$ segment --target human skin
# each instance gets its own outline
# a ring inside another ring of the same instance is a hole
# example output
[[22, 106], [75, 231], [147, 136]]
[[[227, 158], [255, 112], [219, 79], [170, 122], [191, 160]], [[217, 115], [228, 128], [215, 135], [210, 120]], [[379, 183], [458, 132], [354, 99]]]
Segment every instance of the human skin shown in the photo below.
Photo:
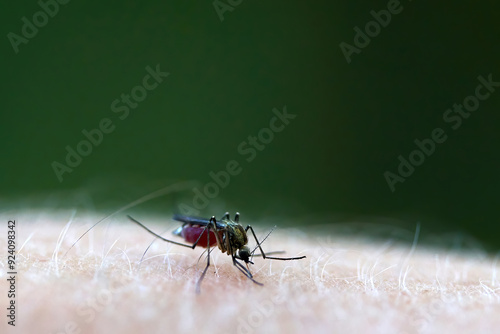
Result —
[[[82, 234], [103, 216], [87, 212], [32, 212], [25, 214], [8, 213], [11, 217], [2, 216], [2, 221], [16, 218], [17, 238], [16, 327], [8, 326], [6, 318], [7, 295], [6, 252], [2, 252], [0, 278], [1, 333], [8, 333], [307, 333], [479, 333], [494, 332], [500, 325], [500, 304], [496, 260], [479, 251], [464, 253], [409, 244], [397, 244], [387, 240], [378, 242], [332, 234], [330, 229], [317, 234], [307, 230], [276, 229], [264, 243], [264, 250], [286, 250], [285, 256], [308, 256], [298, 261], [273, 261], [256, 257], [250, 267], [255, 279], [265, 285], [255, 285], [233, 266], [230, 257], [215, 248], [212, 253], [212, 263], [202, 284], [200, 294], [195, 294], [195, 286], [206, 263], [202, 248], [193, 250], [157, 240], [151, 246], [141, 263], [143, 253], [155, 238], [126, 219], [125, 214], [117, 215], [98, 225], [71, 247]], [[178, 225], [165, 217], [137, 214], [135, 218], [166, 237], [181, 241], [170, 233]], [[0, 234], [0, 249], [6, 249], [6, 223]], [[265, 235], [269, 227], [256, 224], [258, 237]]]

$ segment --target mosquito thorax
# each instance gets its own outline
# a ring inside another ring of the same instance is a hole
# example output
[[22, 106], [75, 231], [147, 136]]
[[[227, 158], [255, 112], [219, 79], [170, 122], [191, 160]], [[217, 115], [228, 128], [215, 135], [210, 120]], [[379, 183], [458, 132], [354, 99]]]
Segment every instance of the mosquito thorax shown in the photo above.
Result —
[[239, 223], [231, 222], [227, 224], [227, 229], [229, 237], [229, 241], [233, 250], [239, 250], [243, 249], [248, 242], [247, 234], [246, 233], [244, 229]]

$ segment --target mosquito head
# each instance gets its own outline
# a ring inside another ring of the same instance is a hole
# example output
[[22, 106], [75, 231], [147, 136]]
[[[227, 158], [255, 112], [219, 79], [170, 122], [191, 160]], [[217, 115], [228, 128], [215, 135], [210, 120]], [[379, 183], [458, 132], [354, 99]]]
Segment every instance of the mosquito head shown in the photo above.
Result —
[[247, 246], [243, 246], [238, 252], [238, 257], [246, 263], [250, 263], [253, 264], [252, 260], [251, 262], [250, 260], [251, 254], [250, 250]]

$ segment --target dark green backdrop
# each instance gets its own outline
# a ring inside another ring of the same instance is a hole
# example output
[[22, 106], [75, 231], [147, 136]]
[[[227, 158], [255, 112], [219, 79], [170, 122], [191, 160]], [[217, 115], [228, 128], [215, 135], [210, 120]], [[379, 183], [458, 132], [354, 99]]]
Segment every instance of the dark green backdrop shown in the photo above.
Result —
[[[480, 75], [500, 81], [499, 5], [491, 1], [448, 3], [416, 0], [402, 2], [388, 24], [347, 62], [339, 45], [343, 42], [353, 45], [356, 26], [364, 30], [365, 24], [374, 19], [369, 12], [387, 9], [388, 2], [282, 1], [235, 1], [221, 21], [212, 1], [109, 1], [74, 1], [59, 5], [58, 12], [42, 25], [35, 36], [18, 45], [17, 54], [9, 39], [9, 32], [22, 36], [23, 16], [30, 22], [41, 7], [36, 1], [1, 3], [2, 103], [0, 132], [2, 145], [1, 200], [7, 205], [90, 206], [99, 209], [121, 206], [147, 193], [181, 180], [199, 180], [200, 190], [210, 179], [209, 172], [223, 170], [230, 159], [238, 161], [242, 169], [199, 214], [206, 215], [238, 210], [255, 220], [274, 215], [308, 223], [328, 223], [347, 216], [382, 216], [411, 222], [421, 221], [424, 230], [464, 231], [497, 247], [500, 228], [498, 211], [499, 189], [498, 136], [500, 88], [495, 91], [455, 130], [442, 119], [445, 111], [474, 93]], [[443, 128], [448, 140], [436, 146], [435, 152], [392, 192], [384, 178], [385, 171], [397, 172], [399, 154], [407, 158], [416, 147], [413, 140], [429, 138], [434, 128]], [[107, 117], [115, 127], [89, 155], [59, 182], [51, 165], [54, 160], [64, 164], [67, 144], [74, 149], [85, 138], [81, 131], [94, 129]], [[270, 124], [273, 107], [282, 110], [285, 104], [288, 112], [297, 116], [249, 163], [238, 151], [238, 145]], [[113, 101], [142, 83], [148, 65], [154, 69], [158, 63], [161, 70], [170, 73], [123, 121], [111, 109]], [[155, 200], [143, 207], [176, 211], [179, 203], [193, 204], [191, 190]]]

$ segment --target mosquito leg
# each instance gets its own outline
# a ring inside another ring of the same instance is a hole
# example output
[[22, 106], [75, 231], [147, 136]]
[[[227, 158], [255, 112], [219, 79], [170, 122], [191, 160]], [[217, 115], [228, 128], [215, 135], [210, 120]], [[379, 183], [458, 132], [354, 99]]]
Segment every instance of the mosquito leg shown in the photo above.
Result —
[[[211, 250], [210, 243], [210, 232], [212, 228], [216, 233], [215, 226], [216, 228], [216, 223], [215, 225], [216, 220], [214, 216], [211, 217], [209, 224], [205, 227], [204, 231], [207, 230], [207, 246], [208, 244], [207, 253], [207, 263], [205, 268], [197, 283], [196, 288], [196, 293], [200, 295], [201, 289], [201, 284], [210, 265], [210, 254]], [[205, 232], [201, 232], [200, 236], [196, 242], [197, 243], [203, 234]]]
[[[238, 258], [235, 254], [235, 253], [230, 242], [229, 241], [229, 233], [226, 229], [225, 233], [226, 247], [226, 252], [231, 255], [233, 261], [233, 265], [239, 270], [249, 279], [253, 282], [258, 285], [263, 285], [262, 283], [258, 282], [253, 279], [253, 276], [248, 268], [244, 266], [237, 260]], [[251, 261], [248, 262], [253, 264]]]
[[230, 219], [230, 215], [229, 212], [226, 212], [222, 217], [222, 219], [229, 220]]
[[197, 239], [194, 244], [191, 245], [177, 242], [172, 240], [167, 239], [161, 236], [154, 232], [144, 225], [130, 216], [128, 215], [126, 216], [133, 222], [137, 224], [154, 236], [164, 241], [175, 244], [180, 246], [187, 247], [193, 249], [195, 248], [204, 232], [207, 229], [207, 225], [205, 228]]
[[[232, 245], [229, 241], [230, 239], [228, 230], [225, 231], [226, 248], [227, 254], [231, 254], [232, 259], [233, 261], [233, 265], [237, 267], [245, 276], [253, 281], [253, 276], [248, 268], [248, 265], [247, 267], [243, 266], [239, 261], [238, 263], [237, 259], [243, 260], [237, 255], [236, 256], [236, 252], [233, 250]], [[249, 262], [253, 264], [253, 262], [249, 261]]]
[[144, 225], [130, 216], [128, 215], [126, 216], [133, 222], [140, 226], [151, 234], [160, 239], [167, 242], [172, 243], [177, 245], [194, 249], [196, 245], [196, 243], [192, 245], [185, 244], [173, 241], [174, 240], [170, 240], [163, 237], [154, 232]]
[[264, 252], [254, 231], [250, 224], [245, 229], [245, 231], [249, 231], [247, 230], [250, 229], [255, 240], [256, 240], [257, 244], [262, 256], [264, 259], [283, 260], [297, 260], [301, 259], [306, 258], [306, 256], [296, 257], [287, 258], [273, 257], [266, 256], [265, 252]]
[[[277, 226], [275, 225], [261, 241], [257, 243], [257, 246], [253, 249], [251, 253], [253, 258], [255, 252], [259, 246], [261, 246], [265, 241], [271, 234]], [[244, 230], [247, 232], [249, 228], [247, 225], [247, 228]], [[260, 255], [255, 255], [258, 256], [262, 256], [262, 254], [258, 254]], [[271, 254], [268, 251], [267, 255]]]
[[234, 220], [236, 223], [239, 223], [239, 214], [240, 216], [239, 212], [236, 212]]
[[[287, 252], [284, 251], [271, 251], [266, 253], [266, 257], [268, 257], [268, 255], [277, 254], [283, 254]], [[263, 255], [259, 253], [260, 254], [252, 254], [252, 256], [259, 257], [259, 256], [263, 256]]]
[[[196, 285], [196, 293], [199, 294], [200, 294], [201, 290], [201, 284], [207, 271], [209, 266], [210, 266], [210, 252], [211, 248], [209, 246], [207, 250], [208, 251], [207, 258], [207, 263], [205, 268]], [[210, 237], [206, 238], [209, 239], [209, 238]]]

